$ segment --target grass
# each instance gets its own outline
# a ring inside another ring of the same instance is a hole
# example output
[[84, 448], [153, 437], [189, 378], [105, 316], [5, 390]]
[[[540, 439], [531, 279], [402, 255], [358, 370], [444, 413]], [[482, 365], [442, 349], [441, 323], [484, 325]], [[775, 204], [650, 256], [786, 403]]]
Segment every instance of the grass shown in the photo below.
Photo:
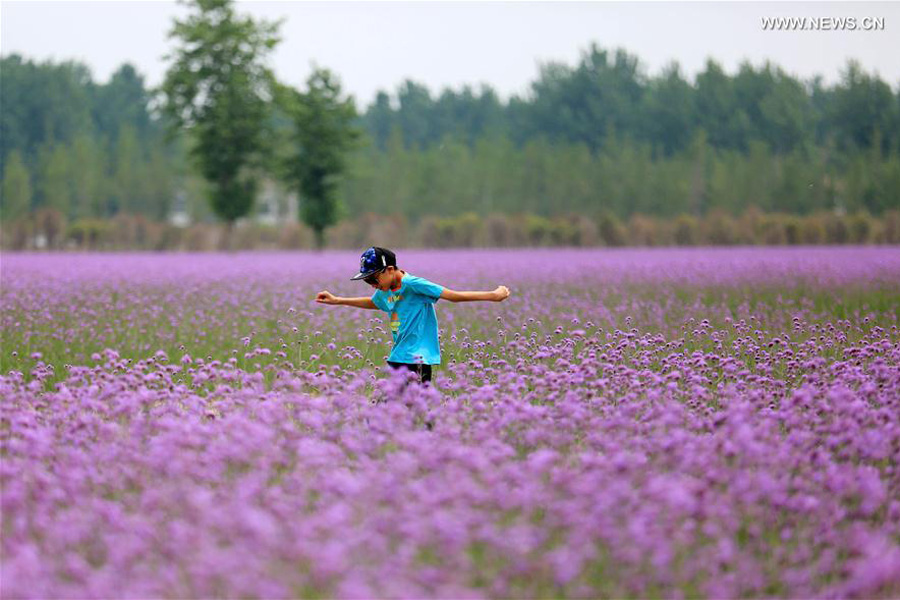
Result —
[[[68, 365], [92, 366], [98, 363], [90, 357], [111, 347], [125, 360], [140, 361], [162, 350], [173, 364], [186, 354], [196, 359], [226, 361], [234, 357], [242, 370], [264, 370], [267, 384], [271, 384], [277, 368], [314, 371], [335, 365], [352, 372], [381, 364], [381, 356], [389, 353], [390, 334], [376, 331], [362, 335], [376, 342], [358, 339], [360, 331], [339, 308], [311, 320], [303, 310], [286, 320], [273, 295], [262, 297], [262, 312], [251, 306], [236, 307], [212, 303], [213, 294], [197, 294], [188, 306], [166, 306], [166, 290], [144, 290], [131, 296], [119, 290], [94, 294], [98, 301], [90, 317], [68, 311], [61, 305], [47, 309], [22, 303], [6, 308], [1, 333], [0, 373], [21, 372], [29, 379], [40, 361], [53, 371], [46, 381], [51, 385], [65, 378]], [[638, 335], [661, 334], [669, 341], [683, 340], [678, 352], [714, 351], [716, 343], [708, 337], [689, 335], [702, 319], [708, 319], [713, 329], [723, 331], [726, 348], [734, 338], [726, 318], [736, 321], [753, 317], [751, 329], [763, 328], [767, 339], [786, 332], [794, 343], [809, 339], [810, 335], [792, 336], [792, 317], [801, 313], [804, 321], [823, 324], [849, 318], [855, 325], [845, 332], [850, 346], [877, 324], [887, 330], [900, 322], [900, 291], [897, 287], [816, 289], [803, 282], [778, 288], [745, 286], [696, 288], [630, 284], [619, 289], [597, 291], [575, 288], [559, 291], [572, 299], [566, 303], [581, 323], [573, 325], [569, 316], [544, 315], [528, 323], [529, 315], [501, 312], [502, 320], [480, 318], [474, 311], [454, 310], [452, 322], [441, 318], [444, 306], [437, 309], [442, 330], [444, 364], [475, 360], [487, 366], [493, 355], [511, 361], [509, 349], [503, 345], [516, 337], [533, 338], [540, 345], [561, 342], [573, 329], [584, 329], [590, 320], [596, 326], [587, 336], [612, 332], [638, 330]], [[570, 360], [581, 360], [586, 350], [585, 340], [576, 340]], [[841, 349], [825, 349], [824, 354], [831, 360], [840, 359]], [[755, 358], [750, 354], [743, 357], [749, 369], [755, 368]], [[257, 348], [269, 349], [269, 355], [252, 355]], [[347, 358], [347, 347], [356, 348], [355, 356]], [[630, 350], [622, 356], [627, 360], [635, 355]], [[564, 333], [554, 334], [557, 325]], [[367, 318], [381, 313], [364, 313]], [[40, 360], [30, 357], [40, 352]]]

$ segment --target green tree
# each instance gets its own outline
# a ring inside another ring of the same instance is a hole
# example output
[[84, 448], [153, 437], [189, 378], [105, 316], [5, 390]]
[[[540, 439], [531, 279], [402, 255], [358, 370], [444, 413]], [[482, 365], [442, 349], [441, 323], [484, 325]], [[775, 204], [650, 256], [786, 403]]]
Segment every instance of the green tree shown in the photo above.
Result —
[[[810, 118], [812, 107], [809, 94], [800, 82], [767, 61], [759, 70], [744, 62], [732, 82], [736, 110], [748, 118], [749, 126], [746, 132], [747, 138], [761, 140], [767, 143], [776, 154], [784, 154], [803, 147], [806, 142], [812, 138], [812, 124]], [[736, 147], [745, 148], [740, 143]]]
[[491, 87], [483, 85], [477, 95], [468, 84], [458, 93], [448, 89], [444, 90], [433, 106], [434, 117], [432, 121], [435, 129], [434, 136], [441, 143], [448, 137], [463, 140], [471, 147], [480, 137], [500, 134], [504, 130], [503, 111], [500, 101]]
[[29, 174], [22, 160], [21, 153], [15, 150], [8, 156], [3, 174], [2, 187], [2, 199], [0, 199], [0, 218], [6, 221], [13, 221], [27, 214], [30, 208], [32, 193]]
[[103, 153], [96, 143], [93, 137], [88, 135], [78, 135], [70, 146], [72, 205], [72, 214], [76, 218], [98, 217], [102, 215], [101, 210], [102, 190], [105, 179], [105, 175], [103, 163]]
[[253, 206], [259, 170], [265, 166], [268, 155], [268, 126], [276, 81], [263, 59], [281, 41], [277, 34], [281, 22], [270, 23], [236, 15], [231, 0], [193, 0], [187, 4], [194, 10], [185, 20], [176, 20], [169, 36], [181, 42], [174, 53], [166, 57], [175, 60], [167, 71], [162, 88], [164, 95], [164, 112], [171, 120], [171, 127], [186, 129], [192, 141], [190, 154], [205, 179], [211, 184], [209, 200], [215, 214], [226, 223], [225, 244], [230, 244], [230, 234], [235, 220], [249, 213]]
[[123, 125], [119, 130], [112, 158], [113, 159], [111, 184], [113, 205], [110, 210], [112, 214], [122, 213], [135, 214], [141, 212], [139, 199], [142, 194], [140, 172], [141, 157], [137, 133], [131, 125]]
[[408, 147], [424, 148], [428, 144], [437, 140], [435, 132], [434, 103], [427, 88], [410, 80], [406, 80], [400, 87], [398, 93], [399, 109], [397, 116], [404, 140]]
[[572, 69], [565, 65], [552, 63], [542, 67], [538, 81], [532, 84], [533, 100], [524, 112], [526, 129], [549, 139], [583, 143], [596, 152], [602, 145], [604, 138], [613, 131], [621, 135], [634, 134], [640, 123], [639, 109], [644, 92], [639, 59], [620, 49], [612, 55], [593, 44], [583, 55], [577, 68]]
[[145, 182], [143, 186], [145, 190], [147, 216], [163, 222], [169, 215], [174, 194], [173, 185], [174, 170], [170, 168], [162, 148], [156, 147], [151, 150], [149, 161], [145, 165]]
[[671, 156], [674, 152], [683, 150], [689, 146], [694, 126], [693, 87], [682, 77], [678, 63], [673, 63], [667, 67], [659, 78], [654, 79], [649, 83], [643, 106], [645, 135], [651, 142], [660, 146], [666, 156]]
[[100, 134], [113, 141], [118, 138], [120, 129], [124, 126], [131, 126], [141, 139], [146, 141], [153, 125], [148, 108], [151, 94], [144, 88], [144, 79], [132, 65], [125, 63], [113, 74], [108, 84], [93, 87], [93, 104], [92, 109], [94, 121]]
[[813, 138], [814, 126], [811, 116], [812, 112], [812, 103], [801, 83], [776, 68], [773, 83], [759, 102], [759, 122], [757, 126], [759, 134], [777, 154], [786, 154], [796, 150], [803, 150]]
[[375, 102], [369, 107], [364, 118], [367, 125], [367, 128], [374, 139], [376, 147], [380, 150], [384, 151], [392, 128], [394, 126], [395, 118], [388, 94], [383, 91], [379, 91], [376, 96]]
[[89, 132], [92, 127], [89, 95], [87, 89], [90, 82], [90, 72], [86, 66], [73, 62], [66, 62], [56, 65], [49, 63], [37, 64], [14, 54], [0, 60], [0, 70], [2, 77], [0, 88], [0, 159], [4, 159], [13, 148], [19, 150], [25, 163], [33, 166], [40, 145], [56, 142], [69, 143], [77, 134]]
[[37, 175], [35, 183], [38, 207], [53, 209], [61, 215], [68, 215], [71, 209], [70, 170], [69, 154], [64, 146], [58, 143], [44, 144], [38, 151], [38, 160]]
[[881, 144], [878, 149], [886, 154], [893, 143], [900, 139], [898, 108], [889, 85], [881, 80], [878, 76], [865, 73], [857, 62], [851, 60], [842, 75], [842, 81], [835, 89], [830, 118], [831, 124], [841, 149], [866, 148], [872, 147], [876, 140]]
[[708, 60], [704, 71], [697, 75], [696, 82], [695, 106], [699, 125], [707, 134], [710, 145], [716, 148], [746, 149], [751, 125], [744, 106], [739, 102], [734, 83], [717, 62]]
[[834, 88], [825, 88], [822, 76], [818, 75], [811, 79], [808, 85], [808, 90], [811, 113], [809, 118], [813, 121], [814, 136], [814, 140], [817, 145], [823, 145], [828, 142], [828, 138], [833, 136], [830, 126], [829, 117], [829, 113], [834, 100]]
[[285, 166], [285, 177], [290, 187], [298, 191], [301, 197], [300, 217], [314, 232], [317, 249], [324, 248], [324, 230], [336, 223], [340, 215], [338, 192], [341, 177], [346, 167], [346, 153], [355, 146], [362, 133], [355, 126], [357, 115], [353, 97], [343, 97], [339, 79], [327, 69], [315, 69], [307, 81], [307, 91], [303, 92], [284, 87], [282, 96], [285, 110], [293, 121], [292, 143], [293, 151]]

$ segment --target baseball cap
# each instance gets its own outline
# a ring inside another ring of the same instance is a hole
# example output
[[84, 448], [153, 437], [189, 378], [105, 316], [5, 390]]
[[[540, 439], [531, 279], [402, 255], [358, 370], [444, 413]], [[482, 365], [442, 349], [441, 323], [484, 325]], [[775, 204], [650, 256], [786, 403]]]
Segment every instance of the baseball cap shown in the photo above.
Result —
[[379, 247], [371, 247], [362, 253], [360, 260], [360, 269], [358, 273], [351, 278], [351, 280], [360, 280], [382, 271], [389, 266], [396, 266], [396, 256], [391, 250]]

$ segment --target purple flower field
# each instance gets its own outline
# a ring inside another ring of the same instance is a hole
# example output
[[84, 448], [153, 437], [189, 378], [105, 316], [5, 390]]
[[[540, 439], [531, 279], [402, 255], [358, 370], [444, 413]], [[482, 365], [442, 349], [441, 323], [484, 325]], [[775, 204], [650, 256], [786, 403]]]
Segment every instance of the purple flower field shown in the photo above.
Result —
[[501, 598], [691, 597], [897, 598], [900, 584], [900, 249], [845, 247], [615, 250], [399, 251], [399, 267], [456, 290], [509, 287], [513, 295], [504, 303], [436, 304], [444, 360], [431, 387], [421, 387], [382, 367], [391, 345], [386, 314], [375, 311], [317, 305], [313, 296], [323, 288], [343, 296], [369, 295], [368, 285], [348, 280], [358, 267], [358, 253], [2, 255], [0, 276], [0, 411], [1, 598], [323, 598]]

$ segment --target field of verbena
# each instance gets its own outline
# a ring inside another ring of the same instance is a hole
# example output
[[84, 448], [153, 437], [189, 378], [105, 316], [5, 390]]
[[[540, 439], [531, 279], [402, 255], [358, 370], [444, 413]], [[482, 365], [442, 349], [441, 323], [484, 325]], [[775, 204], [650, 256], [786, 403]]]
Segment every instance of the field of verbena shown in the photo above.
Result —
[[326, 288], [340, 295], [366, 295], [368, 286], [347, 280], [358, 265], [357, 253], [197, 255], [3, 255], [2, 260], [2, 355], [0, 359], [0, 483], [2, 487], [2, 597], [698, 597], [898, 597], [900, 590], [900, 252], [898, 248], [400, 252], [402, 268], [455, 289], [512, 289], [506, 303], [437, 304], [444, 358], [433, 388], [410, 386], [381, 367], [390, 347], [384, 313], [314, 304], [314, 293]]

